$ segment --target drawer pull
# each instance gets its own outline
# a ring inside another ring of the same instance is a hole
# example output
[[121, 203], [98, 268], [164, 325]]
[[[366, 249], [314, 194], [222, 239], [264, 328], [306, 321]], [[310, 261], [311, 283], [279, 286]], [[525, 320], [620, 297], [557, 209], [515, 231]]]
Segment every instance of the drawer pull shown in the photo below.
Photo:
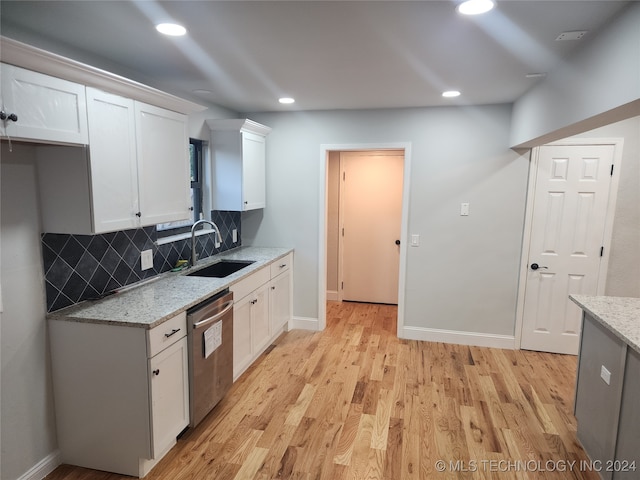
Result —
[[166, 338], [168, 338], [172, 336], [180, 331], [180, 328], [179, 328], [171, 330], [171, 333], [166, 333], [164, 334]]
[[159, 375], [160, 371], [159, 369], [155, 369], [157, 370], [153, 370], [152, 373], [157, 376]]
[[283, 268], [287, 266], [286, 262], [285, 264], [281, 264], [279, 267], [279, 268]]

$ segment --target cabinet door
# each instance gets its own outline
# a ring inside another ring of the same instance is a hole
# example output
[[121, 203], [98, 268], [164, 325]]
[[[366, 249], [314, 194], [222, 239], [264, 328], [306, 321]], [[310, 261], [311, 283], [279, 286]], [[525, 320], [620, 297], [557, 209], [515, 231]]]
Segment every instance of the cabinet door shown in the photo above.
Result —
[[149, 368], [151, 399], [152, 437], [151, 453], [153, 458], [163, 454], [167, 448], [175, 442], [176, 436], [189, 424], [188, 377], [188, 347], [187, 336], [159, 353], [149, 360]]
[[253, 297], [252, 304], [251, 320], [253, 347], [253, 353], [254, 357], [260, 354], [265, 347], [269, 344], [270, 340], [269, 303], [268, 284], [265, 284], [253, 292], [250, 296]]
[[255, 298], [251, 295], [248, 295], [234, 304], [233, 333], [233, 367], [234, 381], [242, 374], [252, 361], [252, 341], [251, 320], [252, 302]]
[[269, 299], [271, 330], [272, 335], [279, 331], [285, 325], [290, 321], [292, 312], [291, 309], [291, 270], [287, 270], [270, 281]]
[[[601, 461], [603, 466], [614, 459], [616, 438], [617, 433], [622, 391], [626, 345], [617, 337], [589, 315], [585, 313], [583, 319], [581, 344], [578, 365], [577, 380], [574, 412], [577, 420], [577, 436], [591, 459]], [[600, 473], [604, 480], [612, 479], [612, 471], [603, 469]], [[609, 384], [602, 379], [602, 366], [610, 372]]]
[[627, 358], [625, 370], [617, 440], [613, 480], [628, 480], [637, 479], [640, 475], [640, 411], [638, 407], [640, 403], [640, 354], [631, 349], [627, 349]]
[[85, 87], [75, 83], [6, 64], [1, 65], [3, 111], [17, 115], [17, 121], [5, 121], [2, 135], [19, 138], [62, 143], [88, 144], [86, 103], [85, 98]]
[[265, 164], [266, 154], [265, 137], [248, 132], [242, 132], [242, 160], [243, 164], [242, 168], [243, 172], [242, 182], [243, 202], [243, 211], [264, 208], [266, 203], [265, 194]]
[[138, 102], [135, 102], [139, 196], [142, 226], [186, 219], [190, 217], [190, 187], [188, 143], [186, 116], [181, 114]]
[[135, 228], [139, 225], [138, 210], [138, 182], [136, 154], [134, 101], [87, 87], [87, 108], [89, 125], [91, 190], [93, 209], [94, 232], [98, 233]]

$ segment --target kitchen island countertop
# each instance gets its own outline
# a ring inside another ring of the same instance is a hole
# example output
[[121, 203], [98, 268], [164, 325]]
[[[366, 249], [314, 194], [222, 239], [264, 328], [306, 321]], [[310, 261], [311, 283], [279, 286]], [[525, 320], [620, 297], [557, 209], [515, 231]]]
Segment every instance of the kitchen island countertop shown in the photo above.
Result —
[[86, 301], [52, 313], [48, 315], [48, 319], [92, 323], [101, 323], [150, 329], [202, 302], [252, 273], [292, 252], [292, 248], [248, 247], [240, 247], [202, 260], [196, 265], [197, 270], [222, 260], [250, 260], [256, 262], [224, 278], [214, 278], [186, 276], [193, 269], [187, 269], [181, 272], [167, 272], [139, 285], [95, 301]]
[[598, 322], [637, 352], [640, 353], [640, 298], [600, 296], [569, 295], [570, 299], [590, 315]]

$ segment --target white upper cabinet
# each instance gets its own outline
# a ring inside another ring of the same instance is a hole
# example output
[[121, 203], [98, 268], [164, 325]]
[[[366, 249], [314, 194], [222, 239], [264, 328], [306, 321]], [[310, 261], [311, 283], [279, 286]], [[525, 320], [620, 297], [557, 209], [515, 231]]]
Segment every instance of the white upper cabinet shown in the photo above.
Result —
[[98, 233], [135, 228], [139, 223], [138, 180], [136, 153], [136, 135], [134, 101], [132, 100], [91, 88], [87, 88], [87, 105], [89, 125], [90, 155], [90, 177], [93, 211], [93, 232]]
[[134, 228], [190, 218], [190, 192], [188, 148], [186, 116], [181, 114], [87, 87], [87, 104], [89, 123], [89, 148], [84, 150], [76, 147], [58, 146], [37, 147], [43, 231], [51, 233], [93, 234]]
[[207, 120], [207, 124], [211, 129], [211, 146], [213, 158], [212, 179], [212, 205], [215, 210], [243, 211], [265, 208], [266, 137], [271, 130], [270, 128], [247, 119], [225, 119], [223, 120]]
[[4, 137], [45, 142], [80, 144], [88, 144], [87, 114], [85, 99], [85, 86], [65, 80], [3, 63], [1, 67], [1, 89], [2, 95], [0, 109], [4, 114], [4, 119], [0, 121], [0, 134]]
[[143, 226], [190, 218], [190, 188], [189, 149], [186, 115], [181, 114], [135, 101], [137, 148], [137, 157], [139, 181], [139, 192], [141, 219]]

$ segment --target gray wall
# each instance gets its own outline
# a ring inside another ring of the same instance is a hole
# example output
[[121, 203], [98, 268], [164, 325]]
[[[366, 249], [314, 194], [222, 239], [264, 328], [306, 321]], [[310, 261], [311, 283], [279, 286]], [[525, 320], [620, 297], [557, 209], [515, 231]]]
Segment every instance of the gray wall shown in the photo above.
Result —
[[640, 2], [634, 2], [606, 29], [596, 37], [591, 39], [585, 49], [561, 64], [556, 70], [549, 72], [546, 78], [526, 94], [516, 101], [514, 107], [510, 146], [522, 145], [535, 146], [582, 132], [597, 127], [640, 114]]
[[[450, 107], [365, 111], [336, 111], [289, 113], [256, 113], [247, 116], [274, 129], [268, 137], [267, 202], [269, 207], [259, 214], [243, 216], [243, 231], [258, 245], [294, 246], [296, 250], [294, 300], [294, 316], [318, 318], [318, 267], [320, 152], [321, 144], [372, 144], [410, 142], [412, 146], [410, 199], [408, 233], [421, 235], [420, 247], [408, 249], [406, 281], [405, 325], [419, 327], [505, 335], [512, 335], [514, 331], [517, 286], [527, 182], [528, 160], [508, 149], [511, 107], [506, 105], [465, 108]], [[459, 217], [460, 202], [470, 202], [471, 215], [467, 217]]]
[[2, 396], [0, 417], [2, 441], [2, 480], [14, 480], [57, 449], [51, 383], [48, 342], [45, 315], [46, 311], [40, 239], [39, 208], [37, 200], [35, 158], [33, 147], [13, 143], [13, 154], [8, 151], [7, 145], [3, 141], [1, 155], [1, 202], [0, 230], [2, 246], [1, 270], [4, 308], [1, 327], [1, 366]]

